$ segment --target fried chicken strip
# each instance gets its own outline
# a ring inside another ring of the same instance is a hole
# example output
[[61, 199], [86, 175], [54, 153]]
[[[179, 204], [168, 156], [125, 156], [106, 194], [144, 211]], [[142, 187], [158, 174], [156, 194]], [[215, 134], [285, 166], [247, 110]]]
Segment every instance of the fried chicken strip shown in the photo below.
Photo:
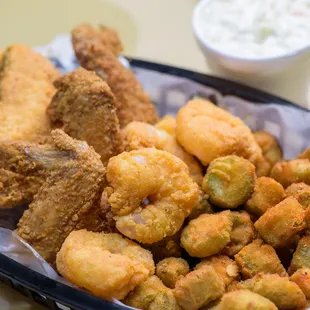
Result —
[[96, 72], [101, 78], [105, 80], [110, 87], [116, 98], [117, 113], [121, 128], [133, 121], [140, 121], [153, 124], [158, 120], [158, 117], [155, 108], [147, 94], [144, 91], [142, 87], [135, 77], [133, 72], [124, 67], [122, 64], [109, 48], [109, 47], [98, 40], [90, 40], [88, 36], [82, 36], [80, 32], [73, 28], [72, 35], [72, 41], [75, 53], [81, 65], [85, 68]]
[[54, 82], [58, 90], [48, 108], [48, 114], [52, 122], [52, 127], [61, 127], [63, 131], [72, 137], [77, 139], [86, 141], [89, 145], [94, 147], [95, 151], [99, 154], [104, 165], [106, 165], [109, 159], [123, 151], [123, 141], [119, 126], [118, 119], [116, 115], [115, 99], [108, 85], [103, 81], [93, 72], [88, 71], [82, 68], [76, 70], [63, 76]]
[[65, 152], [66, 158], [48, 176], [46, 180], [39, 190], [29, 208], [24, 213], [18, 224], [17, 233], [27, 242], [38, 251], [45, 260], [54, 266], [56, 255], [65, 239], [71, 231], [85, 227], [94, 231], [102, 231], [104, 224], [93, 219], [97, 216], [97, 210], [105, 179], [105, 169], [100, 160], [100, 156], [85, 142], [72, 139], [60, 130], [55, 130], [51, 132], [55, 147], [57, 150]]
[[99, 25], [99, 29], [95, 29], [89, 24], [85, 23], [75, 27], [73, 31], [72, 40], [74, 40], [73, 44], [85, 44], [85, 40], [90, 44], [101, 44], [107, 47], [114, 55], [118, 55], [122, 52], [124, 48], [122, 42], [121, 42], [117, 32], [113, 29], [107, 27], [103, 25]]
[[60, 74], [47, 59], [23, 45], [12, 45], [5, 50], [0, 61], [0, 139], [5, 139], [20, 140], [45, 143], [50, 134], [50, 126], [48, 118], [46, 114], [46, 109], [56, 90], [52, 83]]

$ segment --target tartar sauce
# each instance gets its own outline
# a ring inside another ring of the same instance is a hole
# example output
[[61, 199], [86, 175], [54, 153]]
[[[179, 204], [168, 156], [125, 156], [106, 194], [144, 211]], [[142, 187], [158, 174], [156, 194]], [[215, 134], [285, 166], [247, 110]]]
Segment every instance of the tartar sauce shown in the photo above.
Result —
[[258, 58], [274, 56], [280, 56], [292, 51], [302, 48], [310, 44], [310, 0], [211, 0], [206, 2], [199, 13], [197, 22], [202, 36], [209, 44], [217, 49], [234, 56], [240, 56], [248, 58]]

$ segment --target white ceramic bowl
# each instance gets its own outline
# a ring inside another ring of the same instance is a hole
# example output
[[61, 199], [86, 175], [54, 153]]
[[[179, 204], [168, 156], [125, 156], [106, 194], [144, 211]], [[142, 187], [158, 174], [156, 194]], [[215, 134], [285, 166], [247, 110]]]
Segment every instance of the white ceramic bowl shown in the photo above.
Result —
[[310, 52], [310, 39], [309, 42], [309, 46], [301, 49], [289, 52], [287, 54], [280, 56], [265, 57], [259, 58], [247, 58], [240, 56], [239, 57], [230, 55], [224, 51], [217, 48], [205, 39], [202, 34], [202, 30], [198, 22], [200, 12], [209, 2], [215, 0], [202, 0], [194, 7], [192, 18], [192, 25], [195, 37], [202, 51], [210, 62], [216, 62], [216, 64], [225, 69], [239, 74], [243, 74], [255, 76], [266, 76], [281, 72], [289, 66], [298, 61]]

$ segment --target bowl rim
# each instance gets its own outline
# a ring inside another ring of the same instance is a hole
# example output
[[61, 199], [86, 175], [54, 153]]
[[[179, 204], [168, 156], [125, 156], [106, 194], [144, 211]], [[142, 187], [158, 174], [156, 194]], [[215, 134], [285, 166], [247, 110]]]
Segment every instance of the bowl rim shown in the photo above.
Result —
[[227, 53], [220, 49], [216, 47], [206, 39], [202, 35], [200, 29], [198, 25], [198, 15], [200, 11], [207, 3], [211, 1], [216, 1], [214, 0], [199, 0], [199, 2], [194, 6], [191, 19], [192, 27], [195, 37], [204, 48], [214, 53], [226, 58], [237, 61], [241, 61], [249, 63], [259, 63], [271, 61], [285, 60], [296, 57], [309, 50], [310, 50], [310, 43], [306, 46], [286, 53], [282, 55], [274, 56], [250, 57], [246, 57], [238, 56]]

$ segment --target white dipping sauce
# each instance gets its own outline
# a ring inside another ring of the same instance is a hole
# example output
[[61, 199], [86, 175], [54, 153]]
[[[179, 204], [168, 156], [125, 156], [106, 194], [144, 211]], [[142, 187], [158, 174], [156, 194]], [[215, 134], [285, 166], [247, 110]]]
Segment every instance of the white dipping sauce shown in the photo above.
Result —
[[249, 58], [258, 58], [274, 56], [280, 56], [287, 53], [304, 47], [310, 44], [310, 0], [211, 0], [205, 3], [198, 15], [198, 24], [201, 35], [205, 41], [215, 48], [233, 56], [239, 56]]

